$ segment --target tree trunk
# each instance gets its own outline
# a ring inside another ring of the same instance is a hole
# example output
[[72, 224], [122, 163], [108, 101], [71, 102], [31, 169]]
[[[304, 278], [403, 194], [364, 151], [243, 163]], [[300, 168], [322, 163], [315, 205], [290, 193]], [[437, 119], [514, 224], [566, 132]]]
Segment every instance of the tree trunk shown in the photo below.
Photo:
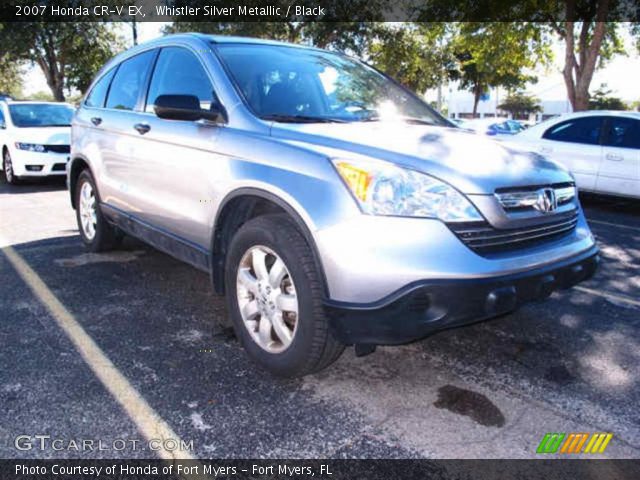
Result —
[[478, 87], [475, 87], [473, 92], [474, 94], [474, 102], [473, 107], [472, 118], [475, 118], [477, 113], [477, 109], [482, 93], [482, 89]]
[[[582, 22], [580, 34], [576, 46], [575, 30], [575, 22], [571, 21], [565, 22], [564, 30], [565, 52], [565, 64], [563, 70], [563, 75], [567, 91], [568, 98], [574, 111], [580, 111], [589, 109], [589, 89], [600, 53], [606, 29], [606, 19], [610, 6], [610, 0], [600, 0], [598, 4], [594, 22], [589, 20]], [[566, 18], [575, 18], [575, 0], [566, 0]], [[589, 35], [591, 26], [594, 31]]]

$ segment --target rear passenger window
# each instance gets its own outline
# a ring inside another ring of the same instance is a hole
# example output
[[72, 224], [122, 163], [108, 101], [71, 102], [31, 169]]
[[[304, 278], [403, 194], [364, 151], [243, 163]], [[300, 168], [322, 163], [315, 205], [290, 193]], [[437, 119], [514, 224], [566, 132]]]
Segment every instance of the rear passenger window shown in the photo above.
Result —
[[116, 68], [113, 68], [102, 77], [94, 86], [87, 97], [85, 101], [85, 105], [89, 107], [93, 107], [100, 108], [104, 107], [104, 105], [109, 86], [116, 70]]
[[600, 145], [600, 136], [602, 129], [602, 117], [581, 117], [557, 124], [550, 128], [543, 134], [543, 138], [550, 140], [584, 144], [596, 145]]
[[605, 145], [613, 147], [628, 148], [640, 148], [640, 121], [629, 118], [619, 117], [620, 118], [610, 117], [609, 116], [607, 134], [605, 141]]
[[111, 84], [106, 105], [107, 108], [126, 110], [133, 110], [136, 106], [144, 83], [155, 53], [155, 51], [148, 51], [122, 62], [119, 66]]
[[153, 74], [148, 93], [145, 111], [154, 113], [154, 101], [161, 95], [173, 94], [190, 95], [198, 97], [202, 109], [209, 110], [215, 100], [213, 87], [209, 78], [201, 63], [195, 55], [186, 49], [178, 47], [169, 47], [161, 49]]

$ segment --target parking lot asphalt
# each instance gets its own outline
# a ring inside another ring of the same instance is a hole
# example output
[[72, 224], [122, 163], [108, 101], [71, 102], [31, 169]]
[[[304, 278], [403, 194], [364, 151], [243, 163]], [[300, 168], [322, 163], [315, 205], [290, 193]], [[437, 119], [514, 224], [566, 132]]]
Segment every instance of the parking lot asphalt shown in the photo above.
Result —
[[[211, 294], [208, 276], [137, 241], [127, 238], [121, 250], [97, 255], [83, 252], [65, 187], [62, 181], [48, 181], [13, 187], [0, 185], [0, 280], [0, 458], [149, 458], [158, 454], [148, 449], [149, 423], [163, 421], [187, 446], [184, 452], [199, 458], [531, 458], [546, 432], [613, 432], [613, 437], [603, 457], [640, 459], [640, 203], [584, 197], [582, 201], [602, 252], [603, 264], [595, 278], [575, 288], [491, 321], [444, 332], [406, 346], [379, 349], [369, 356], [359, 358], [348, 348], [338, 362], [321, 373], [296, 380], [277, 380], [250, 363], [229, 329], [222, 299]], [[20, 451], [14, 444], [18, 435], [46, 435], [63, 441]], [[15, 268], [15, 253], [50, 294], [34, 288]], [[102, 440], [104, 449], [77, 451], [70, 440]], [[119, 374], [119, 383], [97, 373], [108, 367]], [[68, 330], [61, 328], [61, 317], [79, 327]], [[128, 440], [125, 449], [114, 440]], [[148, 410], [136, 408], [141, 401]]]

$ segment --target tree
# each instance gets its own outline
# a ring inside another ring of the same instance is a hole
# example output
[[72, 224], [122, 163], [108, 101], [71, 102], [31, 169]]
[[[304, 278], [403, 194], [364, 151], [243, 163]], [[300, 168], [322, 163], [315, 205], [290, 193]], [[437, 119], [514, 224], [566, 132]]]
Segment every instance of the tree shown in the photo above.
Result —
[[10, 95], [13, 98], [18, 98], [22, 96], [23, 82], [22, 78], [23, 72], [23, 66], [21, 62], [17, 62], [5, 54], [0, 57], [0, 94]]
[[375, 41], [372, 42], [369, 53], [371, 62], [378, 68], [396, 79], [405, 86], [419, 93], [423, 93], [428, 89], [441, 86], [450, 76], [455, 67], [455, 58], [450, 46], [451, 27], [445, 23], [434, 23], [418, 23], [399, 26], [393, 24], [377, 32]]
[[607, 83], [603, 83], [594, 93], [589, 100], [589, 109], [594, 110], [627, 110], [628, 106], [619, 98], [611, 95], [613, 91], [607, 87]]
[[453, 48], [459, 64], [458, 72], [452, 76], [459, 79], [461, 86], [471, 91], [474, 96], [473, 114], [477, 114], [477, 107], [481, 96], [493, 87], [504, 87], [511, 90], [524, 87], [526, 83], [537, 80], [531, 73], [536, 66], [549, 63], [552, 55], [549, 40], [535, 23], [529, 22], [467, 22], [459, 24], [459, 29], [453, 41]]
[[122, 44], [112, 28], [102, 22], [54, 22], [4, 23], [0, 32], [0, 45], [3, 45], [3, 53], [9, 58], [19, 61], [30, 61], [39, 66], [55, 99], [63, 102], [65, 98], [65, 89], [77, 88], [81, 91], [85, 90], [93, 77], [104, 63], [121, 49]]
[[619, 23], [611, 21], [607, 22], [617, 4], [616, 0], [563, 0], [564, 16], [571, 21], [551, 23], [552, 28], [565, 43], [565, 52], [563, 74], [569, 100], [574, 111], [585, 110], [589, 108], [589, 88], [596, 68], [603, 66], [606, 61], [614, 55], [624, 51], [619, 35]]
[[498, 108], [511, 114], [515, 118], [522, 118], [527, 117], [530, 113], [540, 112], [542, 109], [539, 103], [539, 99], [520, 91], [518, 91], [508, 95], [506, 99], [500, 104]]

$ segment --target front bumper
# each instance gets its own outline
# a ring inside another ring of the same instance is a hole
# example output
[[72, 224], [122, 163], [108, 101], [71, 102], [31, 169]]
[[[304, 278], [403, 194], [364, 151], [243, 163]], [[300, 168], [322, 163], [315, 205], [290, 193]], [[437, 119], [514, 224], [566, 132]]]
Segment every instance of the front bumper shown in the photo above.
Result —
[[399, 344], [417, 340], [437, 331], [490, 318], [512, 311], [524, 303], [545, 298], [555, 290], [568, 288], [588, 279], [595, 273], [599, 260], [597, 247], [593, 246], [589, 250], [555, 264], [523, 272], [496, 277], [461, 279], [426, 280], [412, 283], [377, 302], [369, 304], [355, 304], [344, 302], [326, 301], [326, 309], [330, 317], [333, 331], [337, 338], [346, 344], [373, 345], [384, 345]]
[[14, 174], [19, 177], [43, 177], [55, 175], [66, 175], [66, 165], [69, 159], [70, 155], [65, 153], [45, 152], [41, 153], [15, 149], [11, 152], [11, 156]]

